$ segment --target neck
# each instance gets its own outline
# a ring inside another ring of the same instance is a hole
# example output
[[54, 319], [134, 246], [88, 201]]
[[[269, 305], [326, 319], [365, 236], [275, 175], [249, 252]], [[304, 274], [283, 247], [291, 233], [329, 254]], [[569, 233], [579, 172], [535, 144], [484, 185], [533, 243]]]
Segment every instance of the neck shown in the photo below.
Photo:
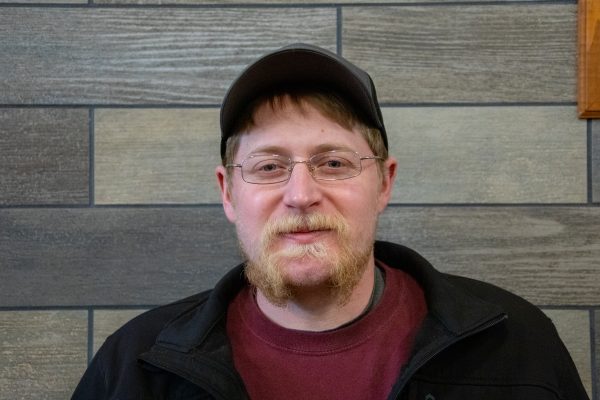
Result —
[[309, 288], [298, 291], [294, 299], [289, 301], [283, 306], [278, 306], [269, 302], [261, 292], [257, 290], [257, 303], [261, 311], [271, 320], [284, 328], [308, 331], [322, 331], [336, 328], [357, 318], [365, 309], [369, 303], [374, 285], [374, 263], [372, 259], [349, 298], [344, 304], [340, 305], [337, 296], [333, 296], [329, 288]]

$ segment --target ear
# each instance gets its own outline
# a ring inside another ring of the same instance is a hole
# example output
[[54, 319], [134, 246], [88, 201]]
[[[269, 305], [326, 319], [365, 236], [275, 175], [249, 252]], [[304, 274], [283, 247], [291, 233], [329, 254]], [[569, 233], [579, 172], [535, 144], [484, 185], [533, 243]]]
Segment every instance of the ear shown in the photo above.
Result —
[[394, 157], [390, 157], [384, 162], [383, 175], [380, 188], [378, 204], [378, 211], [379, 213], [383, 212], [389, 202], [391, 197], [398, 164], [396, 159]]
[[229, 185], [227, 178], [227, 171], [225, 167], [221, 165], [216, 167], [215, 172], [220, 191], [223, 206], [224, 210], [226, 216], [230, 222], [235, 223], [236, 219], [236, 214], [234, 204], [231, 193], [231, 185]]

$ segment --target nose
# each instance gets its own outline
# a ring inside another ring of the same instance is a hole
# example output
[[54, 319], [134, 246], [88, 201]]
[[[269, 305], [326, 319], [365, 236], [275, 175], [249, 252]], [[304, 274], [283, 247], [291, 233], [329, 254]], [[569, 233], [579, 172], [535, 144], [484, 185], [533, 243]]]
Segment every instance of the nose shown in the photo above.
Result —
[[312, 176], [310, 170], [311, 166], [306, 162], [297, 162], [292, 165], [292, 169], [290, 177], [285, 186], [284, 202], [287, 207], [295, 208], [301, 210], [306, 210], [318, 204], [321, 200], [321, 192], [319, 184]]

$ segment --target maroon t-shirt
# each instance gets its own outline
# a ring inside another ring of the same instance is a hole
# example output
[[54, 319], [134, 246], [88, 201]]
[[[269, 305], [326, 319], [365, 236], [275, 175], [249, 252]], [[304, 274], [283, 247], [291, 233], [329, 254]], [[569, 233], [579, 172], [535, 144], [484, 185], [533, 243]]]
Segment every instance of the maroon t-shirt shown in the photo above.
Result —
[[249, 287], [241, 291], [230, 305], [227, 320], [227, 332], [233, 348], [234, 363], [252, 400], [290, 400], [341, 399], [345, 400], [386, 399], [410, 353], [413, 339], [427, 311], [426, 304], [422, 290], [413, 278], [404, 272], [384, 266], [385, 280], [385, 289], [379, 302], [369, 313], [353, 323], [334, 330], [319, 332], [302, 331], [284, 328], [269, 320], [260, 310]]

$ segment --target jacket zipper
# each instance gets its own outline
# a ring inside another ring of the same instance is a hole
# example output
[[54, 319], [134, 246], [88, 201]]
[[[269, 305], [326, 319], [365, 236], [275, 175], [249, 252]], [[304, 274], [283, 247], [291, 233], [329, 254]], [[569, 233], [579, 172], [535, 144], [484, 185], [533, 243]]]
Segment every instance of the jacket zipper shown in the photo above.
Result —
[[454, 344], [464, 339], [488, 329], [508, 318], [507, 314], [502, 314], [473, 329], [454, 338], [436, 350], [428, 354], [419, 362], [405, 372], [401, 386], [395, 391], [388, 396], [388, 399], [400, 400], [400, 396], [404, 390], [405, 386], [411, 379], [414, 374], [425, 365], [443, 351]]

